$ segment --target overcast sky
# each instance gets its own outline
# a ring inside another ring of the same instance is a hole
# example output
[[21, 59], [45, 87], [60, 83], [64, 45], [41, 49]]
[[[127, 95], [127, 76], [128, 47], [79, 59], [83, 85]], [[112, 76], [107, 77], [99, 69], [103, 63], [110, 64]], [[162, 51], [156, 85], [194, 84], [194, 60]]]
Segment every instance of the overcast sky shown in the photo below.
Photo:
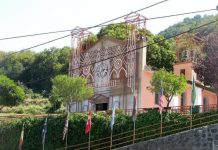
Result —
[[[84, 27], [92, 26], [111, 19], [115, 18], [133, 11], [155, 3], [162, 0], [0, 0], [0, 38], [29, 34], [45, 32], [59, 30], [72, 29], [77, 26]], [[140, 13], [148, 18], [178, 13], [202, 10], [215, 8], [218, 4], [218, 0], [169, 0], [166, 2], [158, 5], [140, 12]], [[36, 45], [68, 34], [70, 34], [69, 31], [64, 33], [54, 34], [24, 38], [0, 41], [0, 50], [9, 51], [16, 51]], [[160, 19], [147, 21], [147, 28], [156, 34], [168, 27], [182, 20], [187, 17], [192, 17], [195, 15], [185, 15], [187, 16], [173, 17], [174, 18]], [[32, 50], [39, 51], [54, 46], [58, 47], [69, 46], [71, 45], [70, 38], [66, 38], [34, 49]], [[218, 13], [217, 10], [205, 13], [209, 15]], [[92, 29], [91, 32], [96, 33], [100, 28]], [[122, 19], [115, 22], [124, 21]], [[206, 15], [204, 13], [199, 15]]]

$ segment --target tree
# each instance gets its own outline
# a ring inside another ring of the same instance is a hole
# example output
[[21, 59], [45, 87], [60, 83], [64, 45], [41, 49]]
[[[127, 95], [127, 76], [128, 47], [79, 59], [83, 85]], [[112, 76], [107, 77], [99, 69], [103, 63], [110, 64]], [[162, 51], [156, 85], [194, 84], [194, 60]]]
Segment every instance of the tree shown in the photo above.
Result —
[[[61, 101], [62, 101], [67, 105], [71, 102], [73, 101], [76, 102], [84, 100], [92, 96], [94, 92], [92, 87], [87, 87], [87, 80], [82, 77], [75, 77], [73, 78], [66, 75], [59, 75], [52, 79], [52, 89], [51, 96], [53, 96], [52, 102], [54, 103], [58, 103]], [[56, 100], [53, 98], [57, 98]]]
[[[163, 37], [168, 38], [174, 36], [178, 34], [193, 28], [195, 28], [199, 26], [210, 22], [218, 19], [218, 15], [205, 15], [202, 17], [199, 15], [197, 15], [192, 18], [186, 18], [181, 22], [175, 24], [169, 27], [163, 31], [158, 34], [165, 36]], [[199, 37], [207, 36], [213, 32], [213, 30], [217, 29], [218, 25], [218, 22], [217, 22], [210, 24], [206, 26], [199, 28], [194, 31], [195, 33], [199, 33], [197, 34], [201, 36]]]
[[165, 68], [169, 71], [172, 70], [173, 66], [173, 65], [176, 61], [176, 54], [174, 49], [174, 45], [173, 41], [170, 41], [164, 40], [164, 37], [160, 35], [154, 35], [149, 32], [147, 32], [146, 35], [148, 41], [147, 46], [148, 44], [147, 51], [147, 64], [151, 66], [153, 66], [159, 69], [161, 68]]
[[[172, 70], [172, 67], [176, 60], [175, 50], [173, 41], [171, 40], [165, 41], [162, 35], [153, 35], [150, 31], [146, 30], [139, 29], [138, 32], [141, 36], [146, 36], [148, 48], [147, 46], [147, 64], [154, 67], [159, 68], [159, 69], [164, 67], [165, 68], [168, 70]], [[126, 40], [128, 37], [128, 31], [130, 28], [130, 26], [128, 26], [125, 24], [118, 24], [114, 25], [110, 25], [106, 27], [101, 29], [99, 33], [97, 34], [98, 38], [99, 38], [106, 36], [111, 37], [120, 40]]]
[[101, 28], [101, 29], [97, 35], [98, 38], [100, 39], [100, 38], [105, 36], [114, 38], [119, 40], [123, 40], [127, 39], [128, 35], [127, 29], [127, 25], [125, 24], [111, 24], [113, 25], [109, 25], [103, 28]]
[[179, 76], [175, 75], [171, 72], [168, 72], [164, 69], [160, 69], [160, 70], [154, 73], [152, 79], [150, 83], [151, 83], [151, 87], [148, 87], [152, 92], [159, 93], [162, 87], [163, 89], [163, 95], [165, 96], [167, 103], [167, 107], [169, 107], [169, 105], [173, 97], [173, 96], [182, 94], [185, 91], [187, 84], [186, 80], [184, 76]]
[[1, 64], [0, 69], [0, 73], [3, 74], [16, 81], [18, 80], [19, 76], [25, 69], [29, 67], [30, 64], [32, 64], [35, 58], [35, 53], [31, 51], [23, 51], [23, 52], [11, 54], [14, 52], [7, 53], [3, 53], [3, 51], [0, 55], [0, 60]]
[[[51, 90], [52, 85], [51, 82], [50, 78], [57, 76], [55, 75], [63, 74], [67, 74], [68, 72], [69, 57], [71, 49], [68, 47], [64, 47], [60, 49], [58, 48], [52, 47], [54, 48], [47, 49], [42, 52], [41, 52], [35, 56], [35, 58], [34, 62], [25, 69], [20, 75], [18, 79], [22, 82], [27, 82], [26, 86], [33, 89], [34, 92], [43, 93], [44, 96], [48, 96]], [[39, 79], [43, 79], [44, 80], [39, 80]]]
[[11, 106], [16, 105], [23, 102], [25, 98], [25, 94], [23, 89], [15, 84], [13, 80], [10, 79], [3, 75], [0, 75], [0, 104], [3, 105], [9, 105]]
[[197, 63], [194, 65], [194, 69], [198, 76], [198, 79], [202, 82], [203, 82], [205, 86], [208, 86], [214, 89], [216, 93], [217, 97], [217, 105], [218, 103], [218, 65], [218, 32], [214, 32], [209, 38], [206, 45], [205, 46], [204, 50], [206, 53], [206, 54], [205, 58], [199, 59]]

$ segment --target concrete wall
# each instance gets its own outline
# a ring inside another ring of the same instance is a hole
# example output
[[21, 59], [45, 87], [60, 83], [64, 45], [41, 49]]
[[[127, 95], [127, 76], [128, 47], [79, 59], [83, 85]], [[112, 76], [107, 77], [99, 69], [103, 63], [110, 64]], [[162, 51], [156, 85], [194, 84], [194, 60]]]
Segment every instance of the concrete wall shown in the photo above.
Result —
[[203, 127], [179, 133], [169, 136], [164, 137], [139, 143], [125, 147], [116, 149], [119, 150], [218, 150], [218, 124], [214, 124], [216, 125], [212, 125], [205, 127]]

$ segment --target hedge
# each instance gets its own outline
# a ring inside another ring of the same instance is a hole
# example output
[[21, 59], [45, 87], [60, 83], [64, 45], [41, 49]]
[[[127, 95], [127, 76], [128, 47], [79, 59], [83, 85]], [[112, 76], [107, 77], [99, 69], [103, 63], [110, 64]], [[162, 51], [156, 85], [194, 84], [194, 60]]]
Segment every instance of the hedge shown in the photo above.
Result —
[[[6, 122], [0, 122], [0, 149], [9, 150], [18, 150], [18, 143], [23, 122], [25, 124], [24, 141], [22, 150], [42, 150], [41, 135], [44, 122], [44, 119], [38, 119], [29, 117], [23, 119], [10, 121]], [[138, 114], [136, 122], [136, 142], [150, 139], [160, 137], [160, 114], [155, 111], [149, 111], [145, 113]], [[133, 122], [131, 116], [127, 116], [122, 113], [117, 113], [115, 118], [115, 122], [113, 134], [113, 145], [118, 144], [112, 148], [123, 146], [132, 143], [133, 126]], [[62, 141], [62, 136], [66, 115], [62, 115], [57, 117], [48, 117], [48, 130], [46, 136], [45, 146], [45, 150], [54, 150], [65, 146], [65, 141]], [[72, 145], [88, 142], [88, 135], [85, 135], [85, 127], [87, 118], [87, 114], [75, 113], [69, 114], [69, 123], [68, 146]], [[184, 116], [180, 114], [176, 113], [163, 113], [164, 120], [163, 127], [163, 132], [162, 136], [164, 136], [189, 129], [190, 124], [190, 120], [189, 116]], [[91, 141], [96, 140], [101, 138], [110, 137], [110, 115], [103, 113], [93, 113], [92, 120]], [[207, 116], [217, 116], [215, 117], [209, 117], [199, 120], [193, 121], [193, 127], [200, 127], [196, 124], [202, 123], [202, 125], [206, 125], [212, 123], [218, 123], [218, 112], [212, 110], [212, 112], [196, 114], [193, 117], [193, 119], [201, 118]], [[92, 145], [99, 144], [91, 149], [95, 149], [101, 147], [101, 143], [109, 141], [111, 139], [107, 139], [100, 141], [92, 142]], [[111, 143], [107, 143], [103, 146], [107, 146]], [[121, 135], [116, 135], [120, 133], [125, 133]]]

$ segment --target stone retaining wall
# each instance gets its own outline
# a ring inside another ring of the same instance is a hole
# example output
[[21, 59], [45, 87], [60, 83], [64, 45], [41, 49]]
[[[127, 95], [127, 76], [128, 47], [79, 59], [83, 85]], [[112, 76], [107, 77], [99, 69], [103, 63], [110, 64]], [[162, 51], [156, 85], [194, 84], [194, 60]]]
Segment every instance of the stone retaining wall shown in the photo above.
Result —
[[215, 125], [211, 125], [182, 132], [172, 135], [156, 139], [138, 143], [133, 145], [128, 146], [121, 148], [116, 149], [119, 150], [218, 150], [218, 124], [213, 124]]

